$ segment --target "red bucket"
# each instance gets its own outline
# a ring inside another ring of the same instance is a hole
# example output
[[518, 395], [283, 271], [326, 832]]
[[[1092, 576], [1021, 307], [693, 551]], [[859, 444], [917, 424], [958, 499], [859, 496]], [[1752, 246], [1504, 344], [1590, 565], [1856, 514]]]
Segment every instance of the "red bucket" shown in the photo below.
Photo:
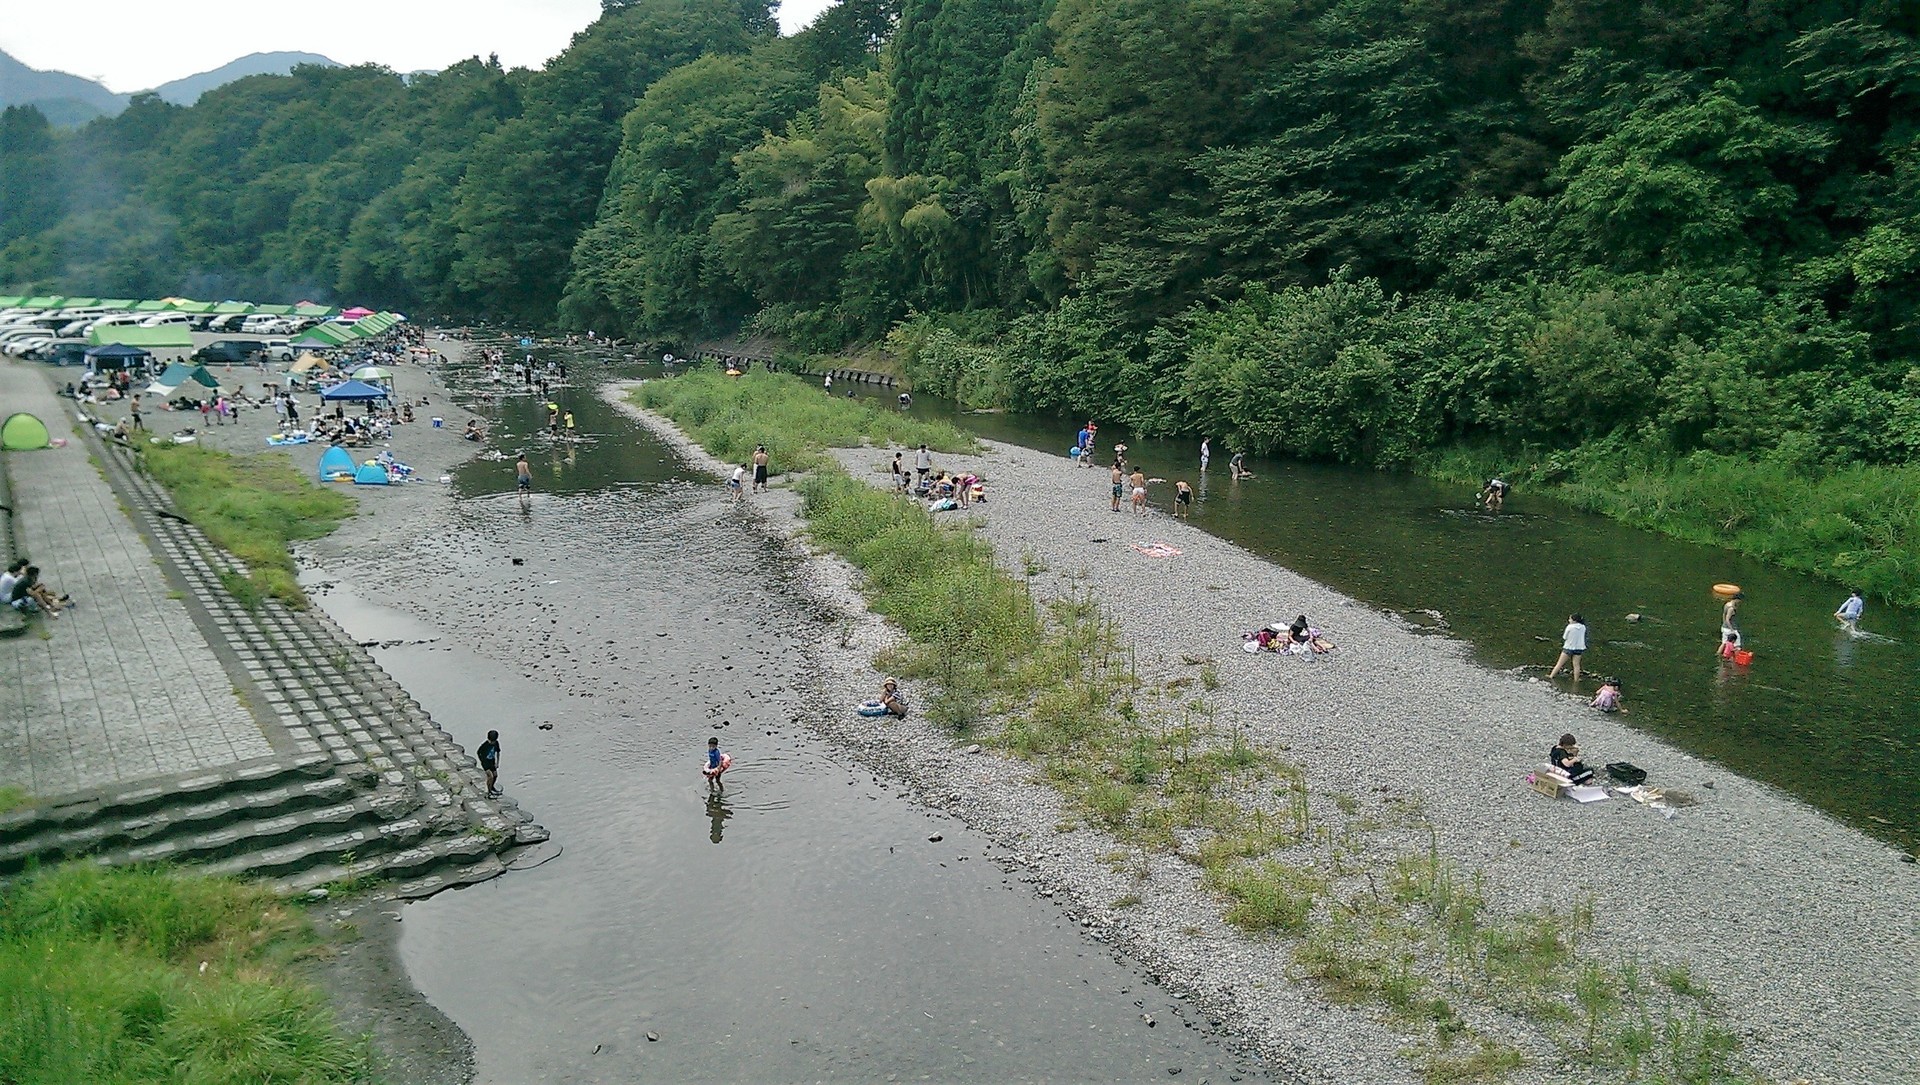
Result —
[[1750, 665], [1753, 659], [1754, 654], [1751, 650], [1737, 649], [1732, 654], [1733, 661], [1736, 665], [1745, 666]]

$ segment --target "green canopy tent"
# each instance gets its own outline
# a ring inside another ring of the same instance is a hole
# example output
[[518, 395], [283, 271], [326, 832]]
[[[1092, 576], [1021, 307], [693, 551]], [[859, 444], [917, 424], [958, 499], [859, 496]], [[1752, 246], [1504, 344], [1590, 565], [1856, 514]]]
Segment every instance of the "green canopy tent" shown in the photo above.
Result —
[[128, 311], [137, 303], [131, 299], [102, 299], [96, 303], [99, 307], [110, 310]]
[[273, 305], [259, 305], [254, 307], [254, 312], [262, 314], [282, 316], [293, 315], [293, 306], [280, 304]]
[[214, 311], [214, 303], [197, 301], [179, 301], [174, 304], [173, 309], [180, 312], [196, 314], [210, 313]]
[[303, 317], [331, 318], [340, 312], [339, 308], [308, 302], [300, 302], [293, 307], [293, 315]]
[[349, 338], [344, 327], [332, 324], [323, 324], [307, 330], [291, 340], [290, 345], [294, 347], [306, 347], [331, 348], [343, 345]]
[[215, 304], [212, 311], [218, 314], [244, 314], [251, 313], [255, 307], [252, 303], [237, 301], [225, 301]]
[[93, 307], [100, 305], [100, 300], [96, 298], [84, 297], [66, 297], [63, 302], [63, 308]]
[[61, 296], [38, 296], [24, 299], [18, 307], [36, 309], [58, 309], [64, 305], [65, 299]]
[[162, 300], [143, 300], [135, 303], [130, 307], [131, 311], [150, 313], [167, 311], [170, 307], [169, 302]]
[[23, 413], [15, 413], [6, 418], [5, 422], [0, 424], [0, 447], [7, 451], [21, 451], [47, 448], [50, 443], [49, 431], [43, 422], [34, 415]]
[[96, 326], [88, 332], [88, 342], [96, 346], [114, 343], [143, 348], [191, 348], [193, 343], [190, 331], [185, 325], [175, 324], [156, 327], [143, 327], [135, 325]]
[[0, 296], [0, 308], [16, 308], [21, 307], [23, 302], [26, 300], [24, 296]]

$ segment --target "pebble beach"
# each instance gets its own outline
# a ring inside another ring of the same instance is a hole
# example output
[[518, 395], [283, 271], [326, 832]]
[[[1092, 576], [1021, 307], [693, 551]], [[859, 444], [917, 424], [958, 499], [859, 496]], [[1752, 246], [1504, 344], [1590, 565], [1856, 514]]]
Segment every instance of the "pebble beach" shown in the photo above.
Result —
[[[991, 499], [943, 518], [973, 524], [1011, 574], [1029, 577], [1037, 599], [1090, 592], [1117, 624], [1147, 684], [1193, 675], [1195, 659], [1217, 668], [1219, 721], [1302, 766], [1317, 818], [1358, 800], [1360, 818], [1382, 803], [1421, 811], [1419, 833], [1382, 829], [1370, 844], [1383, 859], [1430, 846], [1482, 877], [1491, 908], [1515, 911], [1591, 903], [1595, 922], [1586, 947], [1607, 957], [1683, 966], [1707, 986], [1758, 1068], [1778, 1081], [1911, 1082], [1919, 1053], [1920, 871], [1896, 851], [1769, 787], [1744, 779], [1586, 707], [1586, 695], [1476, 665], [1463, 644], [1412, 626], [1170, 517], [1171, 485], [1152, 486], [1153, 513], [1110, 512], [1106, 471], [1074, 469], [1067, 458], [985, 441], [981, 456], [939, 456], [936, 468], [980, 473]], [[1375, 1011], [1332, 1004], [1299, 977], [1285, 940], [1244, 934], [1220, 921], [1221, 902], [1200, 887], [1195, 869], [1171, 854], [1143, 858], [1144, 868], [1115, 873], [1112, 839], [1092, 830], [1056, 831], [1072, 820], [1057, 792], [1037, 782], [1034, 765], [962, 744], [917, 716], [884, 726], [829, 707], [818, 723], [868, 761], [908, 778], [926, 802], [951, 809], [1006, 844], [1005, 862], [1076, 917], [1092, 936], [1126, 951], [1193, 1004], [1195, 1017], [1222, 1023], [1298, 1081], [1417, 1081], [1399, 1050], [1407, 1040]], [[899, 634], [863, 608], [856, 571], [833, 556], [814, 554], [807, 571], [810, 592], [845, 618], [839, 637], [819, 647], [824, 678], [850, 706], [870, 696], [881, 678], [869, 661]], [[1534, 793], [1526, 781], [1563, 730], [1578, 734], [1589, 764], [1626, 760], [1647, 770], [1649, 785], [1685, 794], [1692, 804], [1664, 811], [1618, 796], [1586, 805]], [[1241, 632], [1304, 613], [1340, 646], [1330, 654], [1299, 658], [1242, 652]], [[753, 499], [769, 531], [804, 547], [796, 494], [781, 487]], [[871, 448], [837, 452], [853, 476], [885, 487], [891, 450]], [[1537, 1046], [1514, 1080], [1560, 1081], [1574, 1067]], [[663, 418], [622, 406], [711, 471], [721, 467]]]

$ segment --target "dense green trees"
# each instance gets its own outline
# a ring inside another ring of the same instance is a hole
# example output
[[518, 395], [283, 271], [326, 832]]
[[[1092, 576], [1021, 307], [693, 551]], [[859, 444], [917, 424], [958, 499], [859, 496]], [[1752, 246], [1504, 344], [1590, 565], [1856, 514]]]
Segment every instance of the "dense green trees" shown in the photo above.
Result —
[[752, 327], [813, 351], [885, 341], [924, 388], [975, 401], [1092, 413], [1152, 432], [1207, 429], [1230, 446], [1373, 463], [1426, 462], [1437, 448], [1491, 448], [1552, 474], [1574, 463], [1677, 464], [1704, 455], [1817, 477], [1842, 465], [1909, 465], [1920, 441], [1920, 17], [1897, 0], [1781, 0], [1677, 7], [1603, 0], [844, 0], [801, 35], [778, 38], [763, 0], [606, 0], [604, 16], [539, 72], [474, 60], [412, 80], [368, 67], [238, 81], [184, 110], [150, 99], [70, 134], [21, 109], [0, 116], [0, 273], [10, 285], [97, 293], [320, 294], [640, 336], [691, 337]]

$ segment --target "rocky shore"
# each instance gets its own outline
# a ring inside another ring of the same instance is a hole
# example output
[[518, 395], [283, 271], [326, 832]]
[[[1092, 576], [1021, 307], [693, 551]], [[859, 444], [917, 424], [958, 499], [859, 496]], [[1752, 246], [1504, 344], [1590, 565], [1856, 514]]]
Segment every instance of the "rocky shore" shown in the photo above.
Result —
[[[990, 501], [965, 513], [1012, 574], [1029, 577], [1037, 597], [1090, 591], [1118, 624], [1149, 684], [1192, 675], [1199, 659], [1217, 670], [1220, 721], [1302, 765], [1317, 820], [1382, 822], [1368, 845], [1381, 861], [1430, 846], [1483, 877], [1492, 910], [1593, 905], [1590, 951], [1654, 965], [1683, 965], [1713, 992], [1757, 1065], [1780, 1080], [1907, 1082], [1920, 1042], [1911, 1026], [1920, 1005], [1911, 977], [1920, 961], [1920, 873], [1896, 852], [1781, 794], [1638, 732], [1554, 688], [1476, 666], [1459, 643], [1430, 635], [1161, 513], [1109, 512], [1105, 471], [1073, 471], [1067, 459], [988, 441], [981, 457], [941, 457], [939, 467], [976, 471], [989, 479]], [[879, 728], [847, 711], [817, 722], [869, 762], [909, 778], [927, 802], [949, 808], [1010, 846], [1009, 862], [1101, 939], [1116, 944], [1300, 1081], [1415, 1081], [1399, 1051], [1407, 1040], [1375, 1011], [1334, 1005], [1297, 976], [1286, 941], [1247, 935], [1226, 924], [1189, 864], [1163, 853], [1116, 872], [1112, 839], [1089, 829], [1058, 833], [1074, 819], [1029, 763], [971, 751], [919, 717]], [[808, 564], [808, 589], [843, 616], [839, 634], [818, 647], [824, 675], [851, 704], [872, 695], [880, 679], [869, 661], [898, 634], [863, 608], [855, 569], [819, 554]], [[1573, 730], [1594, 762], [1627, 760], [1648, 770], [1651, 784], [1688, 794], [1695, 804], [1664, 813], [1621, 798], [1590, 805], [1548, 800], [1525, 785], [1556, 736]], [[1239, 633], [1304, 612], [1341, 646], [1312, 659], [1243, 654]], [[770, 532], [802, 547], [797, 495], [782, 488], [753, 499]], [[711, 471], [722, 468], [667, 421], [623, 404], [624, 387], [605, 394]], [[849, 472], [883, 486], [890, 450], [841, 450]], [[1553, 1051], [1536, 1048], [1515, 1080], [1555, 1080], [1573, 1069]], [[1387, 808], [1419, 810], [1418, 826], [1379, 815]], [[1179, 552], [1154, 558], [1138, 550], [1156, 542]]]

